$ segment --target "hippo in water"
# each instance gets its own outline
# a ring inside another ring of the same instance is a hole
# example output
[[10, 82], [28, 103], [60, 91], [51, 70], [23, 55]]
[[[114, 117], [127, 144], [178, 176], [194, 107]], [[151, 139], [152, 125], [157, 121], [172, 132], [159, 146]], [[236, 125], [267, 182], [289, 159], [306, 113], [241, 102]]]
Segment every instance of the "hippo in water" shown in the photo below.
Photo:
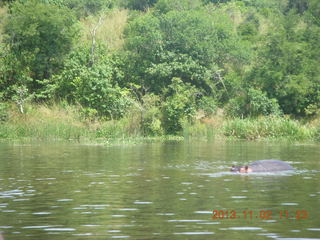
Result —
[[246, 173], [255, 172], [269, 172], [282, 171], [293, 170], [294, 168], [289, 164], [285, 162], [278, 160], [274, 160], [270, 159], [272, 160], [262, 160], [256, 161], [246, 166], [232, 166], [231, 171], [234, 172]]

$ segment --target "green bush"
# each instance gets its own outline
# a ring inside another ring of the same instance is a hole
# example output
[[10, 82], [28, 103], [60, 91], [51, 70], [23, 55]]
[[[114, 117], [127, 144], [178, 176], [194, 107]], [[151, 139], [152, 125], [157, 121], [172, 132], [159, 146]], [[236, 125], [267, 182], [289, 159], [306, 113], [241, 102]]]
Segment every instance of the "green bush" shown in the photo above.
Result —
[[162, 14], [168, 13], [170, 11], [184, 11], [199, 8], [202, 4], [201, 0], [158, 0], [156, 4], [155, 5], [154, 9], [158, 12]]
[[160, 136], [164, 134], [164, 131], [162, 126], [162, 122], [161, 101], [159, 96], [152, 94], [146, 94], [142, 99], [143, 104], [142, 107], [142, 115], [141, 119], [142, 119], [141, 125], [144, 135], [149, 136]]
[[320, 142], [320, 124], [319, 124], [314, 128], [313, 139], [315, 140], [319, 142]]
[[8, 104], [4, 103], [1, 103], [0, 101], [0, 124], [7, 121], [9, 118], [8, 110], [9, 108]]
[[[125, 77], [127, 80], [146, 87], [153, 93], [160, 94], [170, 83], [171, 79], [176, 77], [181, 79], [185, 83], [189, 83], [206, 93], [215, 93], [215, 96], [221, 94], [226, 91], [223, 81], [223, 77], [228, 70], [225, 66], [232, 65], [236, 63], [245, 62], [246, 56], [243, 51], [244, 47], [234, 30], [234, 26], [228, 15], [222, 12], [212, 14], [200, 7], [192, 10], [188, 10], [188, 5], [192, 6], [194, 1], [160, 1], [158, 7], [162, 4], [173, 4], [176, 9], [162, 14], [156, 14], [148, 13], [136, 18], [129, 23], [125, 31], [125, 35], [126, 39], [124, 47], [129, 51], [125, 73]], [[182, 11], [179, 7], [183, 7]]]
[[212, 97], [206, 96], [202, 96], [197, 102], [197, 106], [199, 110], [203, 110], [205, 114], [207, 117], [214, 114], [216, 112], [217, 108], [216, 100]]
[[120, 0], [120, 5], [121, 5], [127, 8], [134, 10], [146, 11], [148, 8], [152, 7], [153, 4], [157, 2], [157, 0]]
[[[79, 29], [76, 24], [76, 20], [73, 14], [68, 8], [44, 3], [37, 0], [32, 0], [28, 1], [14, 1], [10, 7], [10, 14], [7, 19], [4, 26], [4, 32], [6, 35], [5, 41], [11, 51], [6, 57], [8, 66], [15, 65], [8, 74], [11, 80], [10, 85], [17, 84], [27, 84], [28, 89], [32, 92], [36, 92], [39, 88], [38, 80], [49, 79], [51, 76], [59, 71], [65, 58], [68, 54], [73, 46], [74, 42], [78, 37]], [[31, 81], [25, 82], [23, 78], [30, 77]]]
[[266, 93], [265, 93], [258, 89], [249, 88], [245, 94], [241, 95], [230, 100], [226, 108], [226, 112], [228, 116], [235, 117], [250, 117], [265, 116], [272, 115], [277, 116], [281, 115], [281, 111], [276, 99], [271, 99], [267, 97]]
[[182, 124], [184, 120], [191, 121], [196, 113], [196, 96], [197, 92], [196, 88], [189, 84], [185, 84], [178, 78], [173, 78], [171, 83], [166, 91], [166, 93], [168, 96], [163, 106], [164, 124], [165, 130], [167, 134], [176, 134], [182, 130]]
[[57, 86], [56, 91], [58, 97], [65, 98], [70, 102], [79, 103], [86, 108], [95, 109], [100, 117], [106, 117], [110, 119], [118, 119], [125, 115], [132, 101], [130, 96], [130, 92], [126, 89], [119, 87], [115, 79], [117, 75], [121, 74], [117, 70], [112, 58], [104, 46], [99, 46], [96, 52], [95, 60], [93, 65], [91, 54], [90, 56], [90, 48], [88, 47], [79, 48], [74, 51], [66, 62], [63, 71], [58, 75], [54, 76], [54, 81]]

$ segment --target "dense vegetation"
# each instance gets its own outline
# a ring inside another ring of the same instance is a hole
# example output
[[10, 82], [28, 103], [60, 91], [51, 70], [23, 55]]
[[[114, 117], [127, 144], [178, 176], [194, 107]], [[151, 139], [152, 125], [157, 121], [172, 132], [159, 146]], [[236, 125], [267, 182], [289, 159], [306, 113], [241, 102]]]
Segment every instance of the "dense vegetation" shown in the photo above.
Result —
[[[154, 136], [184, 134], [202, 123], [211, 125], [216, 115], [231, 119], [224, 126], [224, 135], [250, 139], [259, 136], [283, 136], [276, 128], [288, 127], [288, 133], [302, 134], [305, 139], [319, 135], [317, 130], [303, 134], [299, 130], [299, 123], [292, 119], [313, 119], [319, 116], [320, 100], [320, 2], [316, 0], [9, 0], [0, 2], [0, 137], [10, 137], [10, 130], [18, 134], [17, 123], [31, 118], [37, 120], [35, 126], [40, 122], [40, 114], [35, 111], [45, 105], [49, 108], [53, 105], [76, 119], [75, 129], [82, 124], [97, 137], [112, 137], [118, 126], [129, 135]], [[240, 124], [246, 130], [250, 124], [256, 133], [253, 137], [236, 132]], [[264, 133], [257, 132], [261, 123], [264, 127]], [[12, 108], [13, 102], [17, 105], [17, 113]], [[32, 135], [31, 131], [25, 131], [22, 135]], [[273, 127], [268, 122], [274, 123]]]

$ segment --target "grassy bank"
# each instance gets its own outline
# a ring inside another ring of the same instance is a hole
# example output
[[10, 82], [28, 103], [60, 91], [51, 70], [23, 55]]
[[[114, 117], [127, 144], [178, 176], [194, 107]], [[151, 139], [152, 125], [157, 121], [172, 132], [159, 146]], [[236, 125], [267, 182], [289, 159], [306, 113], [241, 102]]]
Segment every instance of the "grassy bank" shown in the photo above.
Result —
[[224, 135], [230, 137], [241, 139], [253, 140], [262, 139], [285, 139], [297, 141], [304, 141], [313, 140], [316, 138], [316, 134], [317, 128], [307, 125], [303, 125], [297, 121], [288, 118], [270, 117], [262, 117], [264, 118], [248, 119], [235, 119], [227, 121], [224, 125]]
[[0, 126], [0, 139], [7, 140], [62, 140], [83, 142], [122, 143], [126, 142], [157, 141], [192, 139], [194, 138], [208, 140], [225, 138], [253, 140], [267, 139], [280, 140], [286, 139], [296, 141], [320, 141], [320, 125], [318, 120], [311, 123], [302, 123], [298, 121], [287, 118], [271, 117], [264, 117], [252, 119], [226, 119], [221, 116], [197, 120], [192, 123], [184, 122], [182, 132], [176, 136], [168, 136], [164, 135], [154, 136], [150, 136], [143, 133], [139, 120], [140, 116], [132, 114], [119, 120], [112, 120], [106, 121], [95, 119], [88, 120], [83, 117], [80, 106], [61, 105], [54, 104], [50, 105], [27, 105], [25, 114], [19, 113], [15, 105], [7, 105], [0, 110], [1, 119]]
[[67, 104], [35, 105], [27, 105], [24, 114], [19, 113], [18, 108], [13, 104], [2, 104], [0, 107], [0, 139], [5, 140], [32, 140], [59, 141], [93, 142], [96, 143], [128, 143], [160, 141], [175, 140], [183, 140], [182, 136], [170, 136], [166, 135], [158, 136], [147, 136], [143, 134], [138, 120], [139, 116], [131, 114], [126, 117], [119, 120], [112, 120], [106, 121], [99, 119], [87, 119], [85, 114], [81, 106], [72, 106]]

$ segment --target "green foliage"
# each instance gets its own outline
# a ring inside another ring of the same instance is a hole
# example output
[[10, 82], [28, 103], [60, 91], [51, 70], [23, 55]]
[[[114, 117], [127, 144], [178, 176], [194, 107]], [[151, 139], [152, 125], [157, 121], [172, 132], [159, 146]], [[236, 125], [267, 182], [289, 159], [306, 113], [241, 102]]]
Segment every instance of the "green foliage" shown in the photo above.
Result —
[[317, 126], [316, 127], [313, 135], [313, 139], [319, 142], [320, 142], [320, 125], [319, 125]]
[[215, 126], [210, 124], [203, 123], [199, 121], [195, 121], [194, 123], [189, 123], [191, 122], [184, 121], [183, 124], [183, 135], [184, 139], [194, 138], [198, 139], [202, 139], [210, 141], [213, 140], [216, 136], [217, 135], [222, 133], [218, 130], [222, 129]]
[[156, 11], [162, 14], [168, 13], [170, 11], [184, 11], [188, 10], [195, 9], [199, 8], [202, 4], [201, 0], [158, 0], [154, 7], [155, 11]]
[[257, 13], [255, 12], [249, 12], [246, 17], [244, 21], [238, 26], [238, 31], [239, 33], [242, 37], [242, 39], [248, 40], [254, 43], [258, 34], [260, 25], [260, 20]]
[[96, 121], [99, 117], [99, 114], [97, 110], [92, 108], [86, 107], [80, 109], [80, 115], [82, 120], [84, 121], [88, 121], [92, 122]]
[[65, 64], [64, 70], [58, 75], [54, 77], [57, 87], [56, 92], [60, 98], [65, 98], [72, 102], [77, 102], [81, 104], [85, 107], [91, 108], [96, 110], [100, 116], [105, 116], [112, 119], [116, 119], [124, 116], [129, 106], [131, 105], [130, 94], [128, 90], [120, 88], [114, 80], [114, 76], [116, 75], [113, 61], [110, 55], [104, 55], [105, 48], [102, 47], [97, 54], [97, 58], [94, 64], [90, 67], [91, 59], [89, 48], [78, 49], [73, 52], [68, 60]]
[[320, 2], [317, 0], [309, 0], [309, 8], [307, 12], [306, 11], [306, 16], [308, 20], [312, 22], [318, 26], [320, 26]]
[[319, 35], [318, 27], [312, 26], [312, 28], [303, 28], [297, 29], [297, 25], [302, 24], [300, 18], [291, 13], [282, 20], [281, 24], [277, 27], [278, 31], [274, 33], [270, 33], [266, 38], [264, 44], [259, 50], [259, 59], [254, 65], [247, 81], [256, 85], [264, 91], [271, 97], [277, 99], [284, 113], [298, 115], [305, 115], [307, 109], [310, 104], [319, 106], [318, 100], [319, 73], [317, 65], [318, 57], [313, 54], [319, 52], [319, 43], [312, 40]]
[[12, 99], [17, 105], [21, 114], [25, 113], [24, 110], [24, 106], [26, 102], [31, 100], [33, 98], [33, 94], [30, 94], [28, 88], [24, 85], [20, 85], [22, 86], [14, 86], [14, 89], [15, 93], [12, 98]]
[[96, 132], [96, 136], [99, 138], [113, 139], [120, 138], [124, 138], [129, 136], [129, 134], [126, 123], [123, 119], [119, 121], [115, 121], [113, 120], [105, 122]]
[[154, 5], [157, 1], [158, 0], [120, 0], [120, 5], [124, 6], [125, 7], [134, 10], [146, 11], [146, 10]]
[[226, 109], [227, 115], [234, 117], [256, 117], [262, 115], [264, 116], [271, 115], [279, 116], [281, 113], [279, 106], [276, 99], [269, 99], [266, 94], [260, 90], [249, 88], [248, 92], [244, 95], [240, 95], [230, 100]]
[[28, 111], [24, 114], [16, 114], [17, 110], [13, 106], [9, 109], [10, 113], [10, 117], [7, 121], [0, 125], [0, 138], [16, 140], [17, 139], [25, 139], [52, 140], [80, 140], [80, 137], [90, 137], [94, 135], [90, 130], [83, 125], [77, 120], [78, 114], [75, 107], [68, 106], [69, 109], [62, 109], [59, 105], [59, 110], [55, 109], [58, 107], [53, 104], [50, 107], [42, 105], [34, 105], [27, 104]]
[[[24, 82], [32, 92], [37, 90], [39, 86], [36, 80], [41, 80], [50, 78], [52, 74], [56, 73], [60, 70], [61, 64], [72, 47], [73, 43], [77, 36], [78, 32], [73, 15], [69, 10], [65, 8], [39, 2], [34, 0], [24, 2], [16, 1], [11, 6], [10, 13], [5, 25], [5, 34], [7, 34], [6, 42], [10, 48], [10, 52], [7, 59], [9, 69], [13, 63], [17, 67], [11, 70], [15, 73], [11, 73], [12, 80], [11, 84], [18, 82]], [[28, 77], [32, 78], [32, 82], [26, 82], [22, 79]]]
[[267, 117], [252, 119], [234, 119], [227, 121], [224, 127], [224, 134], [227, 136], [231, 136], [237, 138], [243, 139], [252, 140], [263, 138], [281, 138], [295, 140], [307, 140], [311, 138], [313, 134], [312, 128], [307, 128], [303, 126], [296, 121], [287, 118]]
[[204, 111], [206, 117], [213, 115], [216, 112], [217, 108], [217, 104], [215, 99], [212, 97], [207, 96], [203, 96], [198, 100], [197, 101], [197, 105], [198, 109]]
[[137, 18], [130, 23], [126, 31], [127, 40], [126, 38], [125, 48], [129, 51], [126, 77], [127, 81], [133, 81], [138, 84], [143, 86], [152, 92], [159, 93], [170, 84], [170, 79], [176, 77], [181, 78], [184, 82], [188, 82], [208, 93], [213, 93], [217, 95], [222, 95], [225, 90], [222, 85], [221, 79], [226, 71], [219, 71], [219, 78], [217, 72], [219, 68], [227, 70], [226, 65], [230, 65], [245, 61], [245, 51], [238, 49], [238, 46], [243, 49], [244, 45], [239, 45], [239, 40], [233, 29], [232, 23], [229, 17], [225, 14], [210, 15], [204, 10], [198, 11], [171, 11], [158, 17], [150, 14]]
[[203, 2], [207, 4], [210, 3], [223, 3], [228, 2], [233, 0], [202, 0]]
[[8, 104], [1, 102], [0, 103], [0, 124], [4, 122], [8, 121], [9, 117], [8, 111], [9, 107]]
[[11, 2], [15, 0], [2, 0], [0, 3], [0, 7], [5, 5], [6, 4], [10, 3]]
[[[66, 7], [70, 9], [75, 13], [78, 18], [86, 17], [90, 15], [94, 15], [100, 12], [100, 11], [114, 7], [118, 1], [119, 0], [36, 0], [40, 3], [54, 5], [60, 7]], [[17, 0], [21, 3], [26, 3], [30, 0]]]
[[[64, 6], [66, 6], [71, 9], [73, 9], [76, 14], [79, 18], [81, 17], [85, 17], [91, 15], [97, 14], [100, 10], [111, 8], [115, 5], [116, 1], [117, 0], [60, 0]], [[56, 1], [58, 0], [54, 0], [52, 1]]]
[[173, 78], [171, 83], [166, 91], [167, 98], [163, 106], [164, 121], [164, 125], [166, 133], [171, 134], [175, 134], [182, 130], [182, 125], [183, 121], [191, 121], [196, 113], [196, 98], [197, 92], [196, 88], [188, 84], [184, 84], [181, 79], [177, 78]]
[[[315, 117], [320, 111], [320, 4], [318, 0], [169, 0], [21, 0], [11, 1], [5, 0], [0, 5], [0, 94], [1, 100], [17, 102], [21, 113], [28, 99], [44, 103], [56, 100], [77, 106], [82, 122], [97, 123], [103, 119], [109, 121], [97, 127], [96, 137], [155, 136], [166, 134], [183, 134], [188, 136], [213, 134], [212, 128], [193, 119], [205, 116], [204, 121], [212, 118], [218, 107], [224, 106], [228, 116], [243, 118], [259, 118], [258, 123], [250, 128], [251, 120], [235, 121], [228, 134], [233, 136], [254, 139], [268, 135], [265, 131], [270, 131], [270, 137], [277, 134], [289, 136], [291, 131], [295, 137], [305, 136], [299, 125], [289, 120], [281, 121], [277, 118], [270, 118], [279, 130], [268, 126], [264, 128], [265, 120], [260, 120], [260, 116], [279, 116], [283, 113], [295, 117]], [[13, 128], [19, 137], [32, 132], [27, 126]], [[7, 109], [0, 104], [0, 122], [7, 119]], [[58, 132], [58, 126], [51, 132]], [[28, 109], [23, 116], [30, 114]], [[115, 11], [105, 11], [111, 8]]]
[[162, 123], [161, 101], [160, 97], [156, 95], [152, 94], [146, 94], [142, 99], [143, 104], [142, 105], [141, 127], [144, 134], [144, 135], [149, 136], [160, 136], [164, 134]]
[[8, 48], [2, 50], [3, 57], [0, 57], [0, 91], [2, 94], [2, 98], [5, 100], [10, 100], [15, 93], [16, 93], [15, 89], [17, 85], [31, 85], [33, 80], [30, 76], [30, 71], [28, 67], [23, 66], [23, 64], [10, 52]]
[[287, 10], [290, 11], [288, 10], [294, 9], [296, 11], [300, 14], [304, 13], [308, 8], [309, 6], [309, 0], [289, 0], [288, 3], [288, 5]]

